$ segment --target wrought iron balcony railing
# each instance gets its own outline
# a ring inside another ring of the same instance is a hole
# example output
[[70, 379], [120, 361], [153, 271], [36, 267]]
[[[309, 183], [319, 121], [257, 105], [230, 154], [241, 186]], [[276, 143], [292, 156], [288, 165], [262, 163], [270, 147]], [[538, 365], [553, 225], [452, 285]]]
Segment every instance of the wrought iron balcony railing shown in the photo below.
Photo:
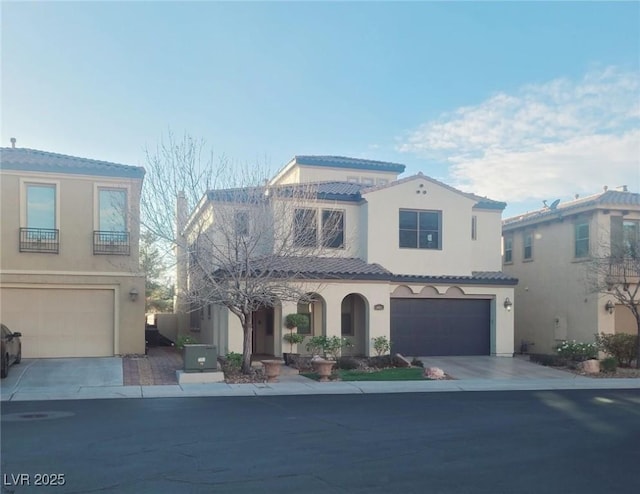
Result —
[[93, 242], [93, 251], [94, 255], [130, 255], [130, 237], [129, 232], [103, 231], [94, 231]]
[[637, 258], [631, 257], [626, 257], [622, 258], [612, 258], [609, 262], [609, 275], [621, 279], [636, 278], [640, 277], [640, 262]]
[[19, 252], [48, 253], [59, 254], [59, 229], [28, 228], [19, 228]]

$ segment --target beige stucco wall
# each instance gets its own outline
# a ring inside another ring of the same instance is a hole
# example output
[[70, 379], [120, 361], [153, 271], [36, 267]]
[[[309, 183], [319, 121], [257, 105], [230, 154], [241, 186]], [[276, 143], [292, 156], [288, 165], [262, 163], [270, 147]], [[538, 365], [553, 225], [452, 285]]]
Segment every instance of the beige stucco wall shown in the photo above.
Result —
[[379, 185], [381, 180], [387, 183], [391, 182], [397, 179], [398, 173], [394, 172], [351, 169], [342, 168], [322, 167], [296, 164], [280, 176], [275, 183], [279, 184], [300, 183], [327, 181], [339, 181], [346, 182], [357, 178], [360, 183], [364, 179], [369, 179], [373, 181], [373, 185]]
[[[94, 177], [82, 175], [3, 170], [0, 183], [2, 248], [0, 254], [0, 285], [7, 288], [14, 287], [49, 289], [96, 289], [100, 287], [114, 292], [114, 343], [113, 354], [144, 354], [144, 309], [145, 277], [139, 270], [139, 203], [142, 180], [106, 177]], [[25, 184], [31, 182], [55, 183], [57, 187], [57, 211], [59, 235], [59, 254], [52, 254], [19, 252], [19, 228], [25, 225]], [[98, 229], [97, 220], [97, 192], [99, 186], [125, 188], [128, 192], [130, 243], [130, 255], [93, 255], [93, 231]], [[133, 289], [138, 290], [138, 299], [134, 302], [130, 301], [129, 292]], [[20, 328], [27, 333], [30, 328]]]
[[[460, 275], [469, 276], [474, 270], [493, 271], [500, 271], [500, 213], [472, 210], [476, 201], [456, 192], [430, 181], [425, 177], [409, 181], [363, 195], [367, 201], [366, 250], [366, 261], [372, 263], [379, 263], [396, 274]], [[408, 209], [442, 211], [442, 249], [416, 249], [399, 247], [399, 209]], [[471, 219], [474, 214], [478, 216], [478, 240], [471, 240]]]
[[[515, 350], [519, 351], [523, 340], [536, 343], [528, 348], [530, 353], [551, 353], [560, 340], [594, 341], [594, 334], [600, 331], [613, 332], [613, 318], [604, 310], [605, 298], [589, 292], [586, 280], [586, 274], [589, 267], [588, 259], [574, 259], [574, 230], [575, 218], [567, 217], [528, 228], [504, 232], [513, 237], [513, 262], [504, 266], [503, 271], [520, 279], [515, 292], [514, 308], [515, 318]], [[588, 218], [590, 226], [590, 248], [595, 249], [598, 229], [599, 215], [582, 215], [580, 220]], [[524, 231], [533, 231], [533, 261], [523, 261]]]

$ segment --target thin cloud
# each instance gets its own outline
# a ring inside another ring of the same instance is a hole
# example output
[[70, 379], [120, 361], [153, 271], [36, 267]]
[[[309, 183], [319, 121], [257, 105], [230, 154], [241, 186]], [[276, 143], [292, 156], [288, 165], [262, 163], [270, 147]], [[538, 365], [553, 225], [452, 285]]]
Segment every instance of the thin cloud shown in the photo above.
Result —
[[598, 191], [605, 183], [612, 186], [626, 184], [637, 190], [640, 175], [640, 73], [609, 67], [602, 70], [589, 72], [579, 81], [558, 79], [542, 84], [524, 86], [515, 94], [498, 93], [478, 105], [463, 107], [424, 124], [404, 138], [398, 147], [399, 151], [447, 161], [450, 165], [450, 180], [460, 188], [498, 199], [514, 202]]

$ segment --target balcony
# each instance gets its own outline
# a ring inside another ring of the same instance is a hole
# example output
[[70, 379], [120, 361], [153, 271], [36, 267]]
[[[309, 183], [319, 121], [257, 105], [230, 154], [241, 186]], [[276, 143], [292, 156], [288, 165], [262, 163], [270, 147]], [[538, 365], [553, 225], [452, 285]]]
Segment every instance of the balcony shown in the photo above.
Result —
[[59, 254], [59, 229], [19, 228], [19, 252], [40, 253], [44, 253]]
[[129, 232], [103, 231], [94, 231], [93, 240], [93, 251], [94, 255], [130, 255], [130, 237]]

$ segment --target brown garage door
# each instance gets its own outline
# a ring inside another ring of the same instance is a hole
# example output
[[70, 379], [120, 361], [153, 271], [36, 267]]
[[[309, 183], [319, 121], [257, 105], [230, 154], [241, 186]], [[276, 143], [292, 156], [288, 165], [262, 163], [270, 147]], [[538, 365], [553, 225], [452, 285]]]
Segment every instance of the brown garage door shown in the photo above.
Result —
[[399, 299], [391, 299], [391, 331], [392, 351], [411, 356], [437, 356], [490, 355], [490, 301], [477, 299]]
[[114, 291], [105, 289], [18, 288], [2, 288], [2, 322], [12, 330], [23, 332], [22, 349], [24, 358], [68, 357], [91, 357], [112, 356], [114, 352]]

